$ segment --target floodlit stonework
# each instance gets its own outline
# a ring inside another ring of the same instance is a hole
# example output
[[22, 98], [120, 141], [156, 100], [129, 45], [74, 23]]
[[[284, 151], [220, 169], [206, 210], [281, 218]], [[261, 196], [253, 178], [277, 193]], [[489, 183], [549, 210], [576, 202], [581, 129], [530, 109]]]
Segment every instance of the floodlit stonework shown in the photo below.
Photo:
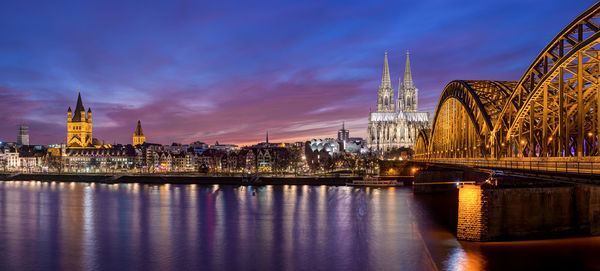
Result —
[[133, 135], [133, 145], [135, 146], [144, 144], [146, 140], [146, 138], [143, 132], [141, 125], [141, 121], [139, 119], [138, 121], [136, 129], [136, 130]]
[[425, 112], [418, 112], [418, 89], [414, 86], [410, 66], [409, 53], [407, 52], [406, 64], [403, 82], [399, 82], [398, 93], [398, 98], [394, 102], [394, 91], [391, 82], [387, 54], [387, 50], [385, 55], [382, 79], [378, 93], [377, 108], [376, 112], [370, 112], [369, 116], [367, 136], [367, 147], [376, 151], [387, 151], [399, 148], [413, 148], [419, 129], [429, 128], [429, 113]]
[[67, 148], [87, 148], [92, 147], [92, 115], [91, 108], [88, 108], [87, 114], [82, 103], [81, 95], [79, 93], [76, 107], [74, 112], [72, 112], [70, 107], [68, 108], [67, 117], [67, 127], [68, 131], [67, 136]]

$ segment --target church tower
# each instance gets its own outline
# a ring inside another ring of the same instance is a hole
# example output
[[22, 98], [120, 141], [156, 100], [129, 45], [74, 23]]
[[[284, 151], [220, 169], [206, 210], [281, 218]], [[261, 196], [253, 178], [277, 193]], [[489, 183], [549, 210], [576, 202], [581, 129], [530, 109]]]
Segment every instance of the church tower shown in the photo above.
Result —
[[87, 148], [92, 147], [92, 115], [91, 108], [88, 108], [87, 114], [82, 103], [81, 95], [79, 93], [75, 110], [76, 111], [72, 112], [70, 107], [68, 108], [67, 115], [67, 148]]
[[389, 68], [388, 64], [387, 49], [385, 53], [383, 72], [381, 83], [379, 87], [378, 97], [377, 104], [377, 112], [394, 112], [394, 91], [391, 84]]
[[407, 51], [406, 56], [406, 60], [404, 76], [403, 81], [399, 86], [399, 90], [398, 99], [397, 103], [398, 111], [403, 112], [418, 112], [418, 89], [414, 86], [410, 64], [409, 51]]
[[141, 145], [145, 143], [146, 139], [141, 126], [141, 122], [142, 121], [138, 120], [137, 126], [135, 131], [133, 135], [133, 145], [135, 146], [137, 145]]

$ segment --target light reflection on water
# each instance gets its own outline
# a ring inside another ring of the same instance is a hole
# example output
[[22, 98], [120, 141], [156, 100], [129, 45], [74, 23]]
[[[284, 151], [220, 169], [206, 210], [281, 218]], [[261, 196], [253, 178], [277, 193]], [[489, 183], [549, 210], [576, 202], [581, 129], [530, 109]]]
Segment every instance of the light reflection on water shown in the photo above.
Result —
[[[521, 242], [480, 244], [459, 242], [447, 231], [433, 221], [430, 205], [412, 194], [409, 188], [385, 188], [381, 189], [317, 186], [296, 186], [236, 187], [232, 186], [107, 184], [20, 182], [0, 182], [0, 270], [252, 270], [431, 270], [437, 267], [441, 270], [463, 270], [500, 269], [524, 266], [511, 258], [520, 260], [527, 251], [539, 251], [538, 246], [547, 247], [549, 243]], [[560, 247], [575, 250], [583, 243], [587, 252], [561, 258], [568, 262], [578, 259], [580, 267], [593, 267], [593, 255], [600, 251], [598, 239], [561, 240]], [[559, 266], [564, 263], [557, 257], [553, 262]], [[530, 253], [529, 259], [544, 258]], [[452, 207], [442, 202], [441, 210]], [[543, 250], [547, 254], [555, 250]]]

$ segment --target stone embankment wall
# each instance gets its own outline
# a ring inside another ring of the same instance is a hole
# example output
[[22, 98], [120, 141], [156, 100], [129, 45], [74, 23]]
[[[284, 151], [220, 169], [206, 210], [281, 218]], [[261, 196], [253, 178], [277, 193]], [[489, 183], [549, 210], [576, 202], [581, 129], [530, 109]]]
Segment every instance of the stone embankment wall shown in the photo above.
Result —
[[579, 235], [600, 235], [600, 187], [589, 185], [577, 185], [542, 187], [498, 187], [488, 184], [466, 185], [459, 187], [459, 199], [457, 233], [457, 238], [461, 240], [485, 241], [525, 239], [556, 237]]

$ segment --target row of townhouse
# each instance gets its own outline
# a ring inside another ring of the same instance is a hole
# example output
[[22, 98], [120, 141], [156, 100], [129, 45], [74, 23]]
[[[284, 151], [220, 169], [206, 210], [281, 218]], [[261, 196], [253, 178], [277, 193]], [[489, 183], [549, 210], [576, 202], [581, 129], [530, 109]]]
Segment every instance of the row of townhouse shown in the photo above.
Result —
[[269, 172], [279, 170], [285, 170], [285, 162], [290, 156], [287, 148], [271, 144], [256, 145], [251, 147], [235, 148], [231, 145], [217, 145], [209, 147], [203, 146], [165, 146], [157, 144], [145, 143], [137, 146], [129, 145], [113, 145], [109, 147], [93, 148], [67, 148], [63, 145], [44, 147], [25, 146], [19, 147], [0, 146], [0, 169], [7, 171], [17, 171], [40, 172], [44, 171], [59, 172], [84, 172], [91, 173], [114, 172], [133, 172], [144, 173], [167, 172], [196, 172], [200, 171], [215, 172]]
[[83, 149], [66, 149], [65, 153], [62, 158], [62, 170], [68, 172], [86, 172], [90, 173], [109, 172], [127, 172], [135, 170], [135, 151], [132, 147], [126, 146], [116, 146], [111, 148]]
[[7, 171], [32, 172], [39, 172], [47, 170], [47, 161], [44, 149], [40, 146], [0, 146], [0, 170]]
[[99, 173], [102, 172], [125, 172], [144, 173], [167, 172], [196, 172], [198, 168], [199, 155], [194, 152], [189, 152], [186, 150], [174, 149], [157, 144], [151, 144], [146, 143], [137, 146], [127, 145], [113, 145], [109, 148], [85, 148], [87, 149], [63, 148], [59, 153], [59, 161], [52, 171], [81, 172]]
[[150, 172], [194, 172], [198, 170], [199, 163], [198, 154], [188, 149], [174, 149], [158, 145], [151, 145], [146, 147], [143, 152], [144, 158], [139, 160], [143, 162], [138, 167]]
[[290, 155], [289, 149], [282, 147], [261, 147], [254, 146], [250, 147], [245, 147], [241, 149], [228, 151], [208, 150], [202, 153], [199, 159], [200, 167], [213, 172], [247, 172], [251, 173], [260, 172], [271, 172], [277, 170], [286, 170], [288, 165], [284, 162]]

